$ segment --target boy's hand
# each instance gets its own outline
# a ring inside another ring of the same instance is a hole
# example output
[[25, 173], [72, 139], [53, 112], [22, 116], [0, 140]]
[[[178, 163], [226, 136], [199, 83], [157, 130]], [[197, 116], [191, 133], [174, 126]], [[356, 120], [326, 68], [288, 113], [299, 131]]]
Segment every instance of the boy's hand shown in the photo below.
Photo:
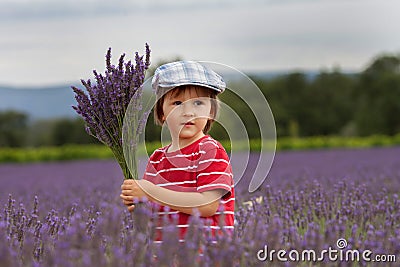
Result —
[[148, 198], [144, 190], [143, 191], [143, 186], [146, 185], [150, 184], [150, 182], [143, 180], [126, 179], [121, 186], [121, 194], [120, 196], [123, 201], [123, 204], [127, 206], [129, 211], [133, 211], [135, 207], [134, 202], [137, 202], [142, 200]]

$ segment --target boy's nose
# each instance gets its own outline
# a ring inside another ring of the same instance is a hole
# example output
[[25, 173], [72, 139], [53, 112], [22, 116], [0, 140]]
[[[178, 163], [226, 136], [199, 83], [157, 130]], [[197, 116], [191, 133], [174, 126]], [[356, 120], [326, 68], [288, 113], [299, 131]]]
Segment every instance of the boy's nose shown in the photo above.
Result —
[[183, 110], [183, 115], [186, 116], [194, 116], [194, 112], [192, 107], [191, 107], [189, 103], [184, 103], [182, 104], [183, 108], [182, 106]]

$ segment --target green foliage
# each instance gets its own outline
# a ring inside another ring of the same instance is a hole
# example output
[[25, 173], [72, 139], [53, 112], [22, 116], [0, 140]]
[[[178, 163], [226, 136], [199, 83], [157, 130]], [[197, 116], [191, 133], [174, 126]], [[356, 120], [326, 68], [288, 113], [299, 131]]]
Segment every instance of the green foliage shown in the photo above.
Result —
[[308, 78], [302, 73], [291, 73], [268, 80], [253, 78], [268, 100], [276, 121], [277, 133], [279, 137], [289, 136], [294, 137], [298, 136], [302, 137], [320, 135], [356, 135], [367, 136], [377, 134], [394, 135], [400, 132], [400, 105], [400, 56], [388, 55], [381, 55], [373, 60], [365, 70], [359, 74], [344, 74], [337, 68], [330, 71], [322, 71], [312, 78]]
[[28, 115], [22, 112], [11, 110], [8, 111], [0, 112], [0, 147], [8, 146], [9, 147], [19, 147], [24, 146], [26, 141], [25, 136], [25, 132], [27, 128], [27, 123]]
[[394, 136], [374, 135], [366, 137], [350, 137], [328, 136], [317, 136], [301, 138], [293, 138], [287, 137], [278, 139], [277, 146], [277, 150], [296, 150], [319, 149], [342, 148], [364, 148], [373, 147], [392, 146], [396, 146], [400, 145], [400, 133]]
[[74, 119], [62, 118], [57, 120], [56, 120], [52, 126], [52, 129], [50, 138], [52, 141], [53, 145], [76, 144], [80, 144], [97, 143], [97, 140], [96, 140], [85, 132], [85, 125], [82, 119], [78, 118]]
[[315, 78], [311, 79], [300, 73], [294, 73], [276, 78], [268, 82], [257, 80], [256, 82], [268, 100], [273, 113], [274, 114], [278, 136], [289, 136], [293, 137], [302, 136], [327, 135], [336, 135], [341, 133], [345, 126], [349, 124], [353, 118], [353, 102], [351, 97], [354, 84], [354, 78], [349, 75], [341, 73], [336, 69], [332, 72], [320, 72]]
[[393, 135], [400, 132], [400, 57], [385, 55], [378, 58], [360, 75], [358, 84], [356, 94], [358, 100], [357, 107], [355, 114], [355, 120], [357, 124], [357, 128], [360, 135], [383, 134]]
[[155, 125], [154, 118], [154, 112], [151, 112], [148, 118], [145, 130], [145, 140], [153, 142], [158, 141], [160, 140], [161, 132], [161, 127], [157, 125]]
[[49, 161], [70, 160], [87, 159], [91, 158], [100, 159], [111, 158], [113, 157], [112, 152], [108, 148], [103, 145], [63, 145], [65, 146], [53, 147], [23, 148], [4, 148], [0, 149], [0, 162], [28, 162]]
[[[66, 145], [54, 147], [22, 148], [0, 148], [0, 162], [27, 162], [50, 161], [70, 160], [91, 159], [113, 159], [113, 154], [109, 148], [101, 144], [97, 145]], [[326, 149], [335, 148], [361, 148], [385, 146], [400, 146], [400, 133], [394, 136], [374, 135], [366, 137], [350, 137], [328, 136], [321, 136], [302, 138], [287, 137], [278, 139], [276, 147], [277, 151], [286, 150]], [[229, 140], [220, 141], [228, 152], [232, 152], [232, 148], [235, 152], [242, 151], [246, 151], [248, 147], [251, 152], [261, 152], [261, 140], [257, 139], [252, 139], [248, 141], [236, 142], [232, 145]], [[138, 156], [150, 155], [153, 151], [161, 146], [161, 142], [147, 142], [145, 150], [142, 147], [138, 152]], [[263, 144], [263, 148], [272, 151], [274, 143], [267, 140]]]
[[[249, 104], [244, 101], [241, 97], [236, 94], [231, 90], [227, 90], [219, 96], [220, 101], [226, 103], [239, 117], [247, 129], [247, 133], [250, 139], [256, 138], [260, 138], [260, 130], [258, 126], [257, 121]], [[210, 132], [216, 139], [221, 140], [225, 140], [229, 138], [229, 133], [226, 133], [224, 129], [218, 125], [213, 125]], [[229, 88], [237, 88], [244, 85], [238, 81], [238, 82], [228, 85]], [[221, 121], [221, 123], [230, 123], [225, 121]]]
[[81, 118], [60, 118], [43, 120], [39, 120], [29, 123], [27, 114], [14, 111], [5, 111], [0, 113], [0, 147], [28, 147], [51, 146], [58, 146], [68, 144], [99, 144], [99, 142], [93, 137], [86, 133], [84, 123]]

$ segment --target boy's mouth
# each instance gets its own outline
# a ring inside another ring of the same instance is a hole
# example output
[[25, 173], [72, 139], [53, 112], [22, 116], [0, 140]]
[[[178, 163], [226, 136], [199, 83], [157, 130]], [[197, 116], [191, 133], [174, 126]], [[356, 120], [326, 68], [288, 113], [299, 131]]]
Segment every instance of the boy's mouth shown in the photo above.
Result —
[[192, 122], [185, 122], [187, 123], [183, 123], [183, 125], [187, 126], [194, 125], [194, 123]]

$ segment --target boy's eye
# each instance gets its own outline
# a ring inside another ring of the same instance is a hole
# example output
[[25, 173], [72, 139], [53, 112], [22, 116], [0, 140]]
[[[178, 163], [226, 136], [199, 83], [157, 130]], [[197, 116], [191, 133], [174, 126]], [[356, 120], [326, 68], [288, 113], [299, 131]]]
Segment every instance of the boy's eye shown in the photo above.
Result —
[[203, 105], [205, 103], [203, 101], [199, 100], [195, 100], [194, 103], [194, 105], [199, 106], [199, 105]]
[[182, 103], [182, 101], [175, 101], [174, 100], [173, 105], [181, 105]]

